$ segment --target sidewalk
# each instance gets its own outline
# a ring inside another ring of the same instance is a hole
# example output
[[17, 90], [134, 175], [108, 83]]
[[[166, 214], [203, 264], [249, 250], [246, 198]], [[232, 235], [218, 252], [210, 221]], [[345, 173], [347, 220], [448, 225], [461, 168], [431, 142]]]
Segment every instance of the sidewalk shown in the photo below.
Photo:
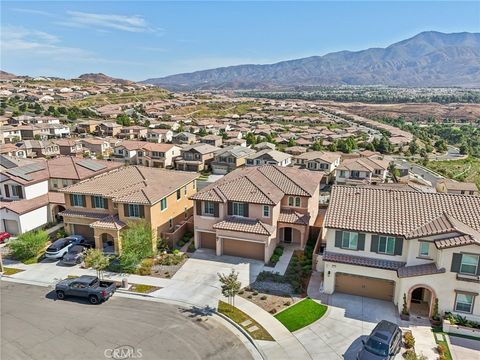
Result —
[[311, 359], [309, 354], [298, 339], [277, 320], [272, 315], [253, 303], [240, 297], [235, 297], [235, 306], [253, 318], [266, 329], [275, 340], [275, 342], [267, 341], [257, 341], [257, 342], [269, 359]]
[[431, 325], [428, 319], [417, 319], [413, 318], [410, 322], [409, 327], [415, 339], [415, 350], [419, 355], [423, 354], [429, 359], [437, 359], [439, 355], [436, 350], [437, 344], [436, 344], [434, 335], [431, 328]]

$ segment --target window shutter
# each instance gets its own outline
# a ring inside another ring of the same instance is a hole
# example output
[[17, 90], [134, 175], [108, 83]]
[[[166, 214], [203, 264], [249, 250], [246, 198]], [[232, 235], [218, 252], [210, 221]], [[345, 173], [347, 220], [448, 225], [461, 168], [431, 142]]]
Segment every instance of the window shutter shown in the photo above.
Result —
[[451, 272], [459, 273], [460, 269], [462, 257], [462, 254], [458, 253], [454, 253], [452, 256]]
[[202, 215], [202, 204], [204, 204], [200, 201], [196, 201], [195, 204], [196, 209], [196, 213], [198, 216]]
[[403, 243], [403, 238], [398, 237], [398, 238], [395, 239], [395, 245], [394, 254], [397, 255], [402, 255]]
[[104, 208], [107, 209], [109, 208], [108, 203], [108, 199], [106, 198], [103, 199], [104, 203]]
[[140, 218], [145, 218], [145, 206], [143, 205], [139, 205], [139, 214]]
[[245, 217], [249, 217], [249, 205], [248, 203], [244, 203], [244, 215]]
[[479, 260], [477, 268], [477, 275], [480, 275], [480, 258], [479, 256]]
[[24, 197], [23, 192], [23, 188], [21, 186], [17, 186], [17, 191], [20, 199], [23, 199]]
[[219, 217], [219, 205], [218, 203], [214, 203], [214, 217]]
[[70, 199], [70, 205], [73, 206], [74, 206], [73, 198], [73, 194], [71, 194], [69, 195]]
[[233, 213], [233, 203], [229, 201], [228, 203], [227, 201], [228, 210], [227, 214], [230, 215], [234, 214]]
[[357, 250], [364, 250], [365, 248], [365, 234], [363, 233], [359, 233], [358, 235], [358, 239]]
[[124, 209], [124, 215], [125, 217], [129, 217], [129, 215], [128, 204], [125, 204], [123, 205]]
[[343, 231], [337, 230], [335, 234], [335, 247], [341, 248], [342, 243]]
[[95, 201], [94, 196], [90, 196], [91, 202], [91, 206], [92, 208], [96, 208], [95, 203]]
[[379, 235], [372, 235], [371, 242], [371, 246], [370, 251], [373, 252], [377, 253], [378, 251]]
[[6, 195], [6, 197], [10, 197], [10, 194], [9, 187], [6, 183], [4, 186]]

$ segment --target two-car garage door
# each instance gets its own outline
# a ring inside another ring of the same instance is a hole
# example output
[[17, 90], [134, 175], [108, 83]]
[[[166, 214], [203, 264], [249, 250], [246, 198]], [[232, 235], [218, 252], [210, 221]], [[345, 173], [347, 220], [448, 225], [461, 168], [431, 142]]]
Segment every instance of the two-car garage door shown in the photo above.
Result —
[[264, 243], [261, 243], [249, 241], [244, 241], [225, 238], [223, 240], [223, 254], [228, 255], [260, 260], [264, 261], [264, 252], [265, 247]]
[[390, 301], [393, 301], [395, 282], [377, 278], [341, 273], [336, 273], [335, 282], [335, 292], [338, 292], [367, 297]]

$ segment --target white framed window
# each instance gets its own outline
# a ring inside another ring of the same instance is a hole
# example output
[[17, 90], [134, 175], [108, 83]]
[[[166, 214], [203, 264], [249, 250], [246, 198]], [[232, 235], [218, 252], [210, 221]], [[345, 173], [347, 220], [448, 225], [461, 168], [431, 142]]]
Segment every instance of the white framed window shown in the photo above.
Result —
[[462, 293], [458, 293], [456, 294], [455, 305], [455, 311], [467, 313], [472, 313], [474, 296], [471, 294]]
[[270, 217], [270, 206], [266, 205], [264, 205], [263, 208], [263, 217], [268, 218]]
[[204, 203], [203, 201], [204, 207], [203, 215], [212, 216], [213, 216], [215, 211], [215, 207], [214, 203], [209, 201], [205, 201]]
[[476, 275], [477, 273], [479, 258], [479, 256], [477, 255], [466, 254], [462, 254], [462, 258], [460, 268], [460, 273], [472, 275]]
[[245, 216], [244, 205], [244, 203], [237, 202], [233, 202], [232, 205], [232, 209], [233, 215], [240, 216]]
[[340, 170], [340, 172], [339, 177], [341, 178], [345, 178], [346, 176], [346, 171], [344, 170]]
[[354, 232], [350, 232], [344, 231], [342, 235], [342, 248], [351, 249], [356, 250], [358, 247], [358, 233]]
[[128, 204], [128, 217], [131, 217], [140, 218], [140, 208], [138, 204]]
[[393, 255], [395, 251], [395, 237], [381, 236], [379, 238], [378, 249], [378, 253]]
[[422, 257], [427, 257], [429, 256], [429, 252], [430, 244], [427, 242], [420, 242], [419, 249], [419, 256]]
[[161, 199], [160, 203], [161, 211], [163, 211], [167, 209], [167, 199], [166, 197], [162, 199]]

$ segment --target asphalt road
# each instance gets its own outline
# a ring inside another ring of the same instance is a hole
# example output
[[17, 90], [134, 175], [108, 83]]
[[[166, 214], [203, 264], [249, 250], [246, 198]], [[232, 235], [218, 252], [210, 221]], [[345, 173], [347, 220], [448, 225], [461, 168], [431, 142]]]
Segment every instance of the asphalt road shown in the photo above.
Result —
[[219, 322], [211, 317], [204, 321], [197, 321], [198, 317], [190, 311], [173, 305], [119, 297], [115, 296], [102, 305], [91, 305], [81, 300], [55, 300], [55, 296], [49, 288], [12, 283], [1, 281], [0, 285], [1, 295], [1, 359], [17, 360], [32, 359], [60, 359], [64, 360], [77, 359], [86, 360], [111, 359], [113, 354], [131, 353], [130, 359], [173, 359], [177, 360], [184, 359], [252, 359], [251, 355], [239, 339]]

